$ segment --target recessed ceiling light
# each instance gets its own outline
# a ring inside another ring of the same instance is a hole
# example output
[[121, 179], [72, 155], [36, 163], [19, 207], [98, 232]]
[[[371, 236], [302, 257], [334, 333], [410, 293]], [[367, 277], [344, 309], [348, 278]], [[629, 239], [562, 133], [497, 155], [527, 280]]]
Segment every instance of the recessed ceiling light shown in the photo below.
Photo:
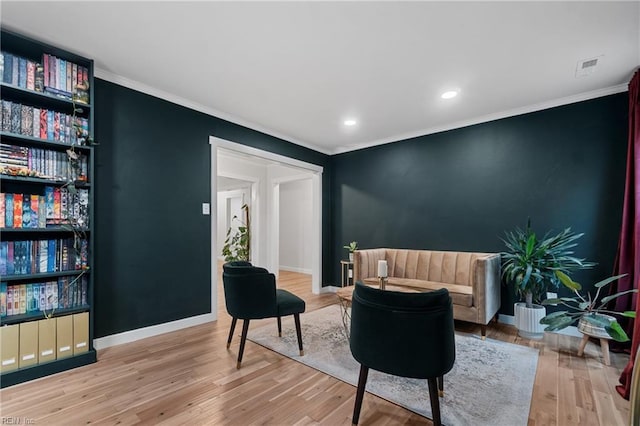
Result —
[[344, 121], [344, 125], [347, 126], [353, 126], [357, 124], [357, 121], [354, 119], [348, 119]]
[[443, 93], [442, 92], [441, 98], [446, 99], [450, 99], [455, 97], [458, 95], [458, 91], [454, 90], [450, 91], [447, 91]]

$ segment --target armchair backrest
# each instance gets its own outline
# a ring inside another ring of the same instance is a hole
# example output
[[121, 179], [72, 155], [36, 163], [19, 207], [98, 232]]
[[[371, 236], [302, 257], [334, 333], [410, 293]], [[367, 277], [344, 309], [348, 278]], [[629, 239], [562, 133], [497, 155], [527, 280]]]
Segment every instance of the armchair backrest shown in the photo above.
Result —
[[455, 360], [455, 343], [452, 301], [446, 289], [423, 293], [410, 293], [380, 290], [357, 282], [352, 299], [350, 345], [354, 358], [363, 365], [386, 373], [406, 377], [426, 379], [443, 375], [452, 368]]
[[248, 262], [230, 262], [223, 265], [223, 280], [225, 299], [227, 311], [232, 317], [240, 319], [256, 319], [274, 317], [277, 313], [275, 274], [269, 273], [266, 269], [253, 266]]

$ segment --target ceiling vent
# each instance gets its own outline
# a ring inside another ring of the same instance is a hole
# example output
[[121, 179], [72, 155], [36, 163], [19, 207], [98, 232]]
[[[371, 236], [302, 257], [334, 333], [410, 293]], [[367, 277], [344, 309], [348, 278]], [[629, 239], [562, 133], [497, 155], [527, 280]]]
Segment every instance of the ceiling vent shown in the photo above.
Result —
[[591, 75], [596, 69], [603, 55], [597, 57], [586, 59], [581, 60], [577, 62], [575, 77], [585, 77]]

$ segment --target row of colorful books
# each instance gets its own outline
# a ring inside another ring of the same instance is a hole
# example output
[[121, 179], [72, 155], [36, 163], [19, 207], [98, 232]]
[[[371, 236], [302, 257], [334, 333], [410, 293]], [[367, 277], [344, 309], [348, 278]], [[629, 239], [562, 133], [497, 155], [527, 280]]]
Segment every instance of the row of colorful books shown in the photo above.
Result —
[[65, 239], [36, 240], [18, 241], [0, 241], [0, 275], [23, 275], [86, 269], [88, 262], [88, 241], [84, 239], [65, 238]]
[[65, 188], [47, 186], [44, 190], [44, 195], [34, 194], [22, 194], [0, 193], [0, 228], [44, 228], [62, 225], [66, 224], [82, 228], [88, 227], [89, 221], [89, 213], [88, 209], [89, 197], [88, 189], [81, 188], [73, 192]]
[[71, 100], [74, 95], [77, 102], [89, 104], [89, 93], [88, 89], [89, 73], [88, 68], [84, 67], [49, 54], [43, 54], [42, 61], [37, 62], [27, 58], [2, 51], [0, 57], [0, 72], [4, 83], [10, 84], [24, 89], [48, 93], [66, 99]]
[[38, 138], [45, 140], [74, 145], [86, 145], [89, 134], [89, 123], [87, 118], [75, 116], [75, 118], [71, 115], [6, 100], [2, 100], [2, 113], [0, 117], [0, 129], [5, 132]]
[[80, 307], [87, 305], [87, 277], [83, 275], [79, 277], [61, 277], [56, 280], [38, 283], [10, 285], [6, 282], [0, 282], [0, 317], [47, 311]]
[[26, 147], [0, 143], [0, 164], [3, 174], [16, 175], [23, 175], [58, 181], [81, 181], [86, 182], [88, 178], [88, 157], [78, 152], [75, 153], [76, 159], [70, 158], [66, 152], [55, 151], [39, 148]]

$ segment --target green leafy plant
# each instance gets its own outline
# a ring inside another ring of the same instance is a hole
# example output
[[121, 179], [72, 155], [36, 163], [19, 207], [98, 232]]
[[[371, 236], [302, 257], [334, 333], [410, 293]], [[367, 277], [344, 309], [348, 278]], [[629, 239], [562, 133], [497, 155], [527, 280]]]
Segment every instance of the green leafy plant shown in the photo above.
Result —
[[531, 307], [534, 301], [538, 303], [545, 298], [547, 290], [559, 288], [559, 280], [555, 274], [556, 271], [568, 272], [575, 269], [592, 267], [595, 263], [587, 262], [583, 259], [574, 257], [572, 249], [577, 246], [576, 240], [583, 236], [583, 232], [579, 234], [573, 233], [570, 227], [555, 235], [545, 234], [542, 239], [538, 239], [532, 228], [529, 220], [525, 230], [518, 228], [511, 232], [507, 232], [503, 241], [509, 251], [501, 253], [502, 259], [502, 274], [505, 279], [513, 284], [519, 297], [525, 299], [527, 307]]
[[351, 254], [352, 253], [357, 250], [357, 241], [352, 241], [347, 245], [343, 246], [343, 248], [348, 250]]
[[[88, 177], [82, 169], [82, 156], [76, 149], [76, 145], [97, 145], [85, 129], [78, 123], [78, 114], [83, 113], [83, 108], [77, 103], [89, 104], [88, 94], [89, 84], [85, 79], [83, 84], [78, 84], [71, 98], [73, 110], [71, 120], [73, 132], [75, 133], [75, 142], [65, 151], [67, 158], [67, 167], [66, 182], [60, 187], [67, 189], [70, 195], [74, 198], [76, 203], [81, 203], [78, 187], [86, 184]], [[76, 217], [70, 215], [59, 225], [63, 229], [73, 233], [73, 251], [76, 258], [80, 258], [84, 254], [88, 257], [88, 253], [82, 253], [82, 242], [87, 239], [86, 230], [88, 226], [84, 216]], [[69, 293], [76, 287], [81, 285], [83, 276], [88, 273], [91, 268], [87, 265], [83, 265], [80, 273], [70, 281], [64, 284], [63, 293]], [[52, 318], [56, 311], [55, 307], [51, 311], [43, 310], [44, 317], [48, 319]]]
[[240, 226], [237, 227], [237, 231], [233, 233], [233, 228], [231, 227], [227, 230], [226, 237], [222, 250], [222, 253], [226, 262], [237, 261], [250, 261], [250, 235], [249, 208], [247, 204], [244, 204], [241, 208], [244, 212], [245, 218], [244, 222], [235, 215], [232, 219], [240, 222]]
[[581, 319], [597, 327], [603, 328], [615, 341], [624, 342], [630, 339], [616, 320], [613, 321], [599, 314], [616, 315], [632, 318], [636, 317], [635, 311], [616, 312], [606, 309], [607, 304], [618, 297], [631, 293], [638, 293], [637, 289], [628, 290], [606, 296], [599, 300], [601, 290], [613, 282], [625, 276], [626, 274], [609, 277], [595, 284], [596, 294], [592, 297], [590, 292], [583, 296], [579, 293], [582, 287], [579, 283], [575, 282], [566, 274], [557, 270], [555, 274], [562, 284], [573, 292], [577, 296], [548, 299], [544, 301], [543, 305], [559, 304], [567, 307], [571, 310], [557, 311], [543, 317], [539, 323], [547, 325], [544, 331], [554, 331], [563, 329], [575, 323]]

